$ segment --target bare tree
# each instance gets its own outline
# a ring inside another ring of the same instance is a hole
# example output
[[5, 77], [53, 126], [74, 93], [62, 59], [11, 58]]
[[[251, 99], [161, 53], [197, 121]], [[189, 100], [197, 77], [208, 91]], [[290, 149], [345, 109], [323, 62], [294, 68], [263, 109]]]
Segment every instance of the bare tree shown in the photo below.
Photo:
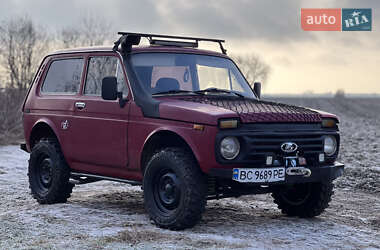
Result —
[[86, 46], [90, 46], [103, 45], [112, 35], [112, 26], [110, 22], [101, 17], [97, 16], [92, 13], [88, 13], [79, 23], [79, 25], [63, 28], [59, 33], [59, 40], [61, 40], [64, 48]]
[[7, 73], [7, 82], [6, 87], [16, 88], [22, 91], [27, 89], [32, 79], [41, 56], [42, 51], [45, 44], [42, 40], [46, 38], [41, 29], [36, 27], [32, 20], [27, 17], [22, 17], [9, 20], [1, 23], [0, 28], [0, 63]]
[[77, 29], [70, 27], [66, 28], [64, 28], [60, 31], [59, 38], [63, 44], [63, 47], [66, 48], [73, 47], [77, 47], [81, 46], [81, 38], [80, 31]]
[[9, 143], [14, 143], [22, 137], [22, 124], [20, 108], [27, 89], [33, 78], [36, 69], [46, 46], [47, 48], [46, 37], [41, 28], [37, 28], [33, 21], [27, 17], [21, 17], [3, 21], [0, 25], [0, 54], [1, 80], [0, 87], [4, 87], [0, 91], [0, 144]]
[[258, 55], [254, 54], [250, 54], [246, 55], [232, 55], [232, 57], [237, 64], [249, 83], [253, 86], [253, 83], [258, 81], [262, 83], [264, 88], [265, 86], [266, 88], [266, 82], [270, 73], [271, 69], [269, 65], [262, 60]]

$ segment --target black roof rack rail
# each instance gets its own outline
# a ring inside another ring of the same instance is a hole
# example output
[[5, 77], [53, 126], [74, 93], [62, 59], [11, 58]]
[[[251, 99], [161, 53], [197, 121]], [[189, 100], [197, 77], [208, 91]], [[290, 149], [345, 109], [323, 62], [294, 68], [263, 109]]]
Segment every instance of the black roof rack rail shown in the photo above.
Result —
[[[113, 49], [117, 50], [120, 43], [124, 52], [129, 53], [131, 50], [132, 45], [139, 45], [141, 37], [146, 37], [149, 41], [151, 45], [155, 44], [160, 45], [170, 46], [187, 47], [198, 47], [198, 42], [203, 41], [210, 42], [214, 42], [218, 43], [223, 54], [226, 54], [227, 50], [222, 45], [226, 40], [207, 38], [192, 37], [178, 36], [166, 35], [154, 34], [144, 33], [122, 32], [117, 33], [122, 36], [114, 43], [115, 45]], [[192, 40], [196, 42], [181, 41], [154, 39], [152, 38], [164, 38], [182, 40]]]

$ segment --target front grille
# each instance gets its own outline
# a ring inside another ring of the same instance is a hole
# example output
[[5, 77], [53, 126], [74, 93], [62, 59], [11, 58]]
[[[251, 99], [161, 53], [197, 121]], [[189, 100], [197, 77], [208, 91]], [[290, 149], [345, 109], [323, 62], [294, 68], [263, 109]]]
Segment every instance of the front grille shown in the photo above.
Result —
[[308, 163], [314, 163], [318, 158], [318, 154], [323, 152], [323, 134], [319, 133], [312, 134], [308, 133], [285, 133], [274, 132], [270, 133], [265, 133], [245, 135], [241, 137], [242, 142], [245, 148], [245, 154], [242, 154], [242, 162], [254, 162], [260, 165], [265, 164], [266, 156], [273, 155], [277, 160], [282, 161], [285, 156], [295, 155], [295, 153], [284, 153], [281, 149], [281, 145], [286, 142], [295, 142], [298, 146], [297, 152], [299, 156], [304, 156]]

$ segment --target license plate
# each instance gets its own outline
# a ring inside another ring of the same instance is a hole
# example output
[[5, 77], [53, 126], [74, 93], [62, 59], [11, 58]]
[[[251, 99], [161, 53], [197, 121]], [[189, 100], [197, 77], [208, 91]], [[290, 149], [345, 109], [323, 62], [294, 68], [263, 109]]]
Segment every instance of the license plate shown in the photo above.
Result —
[[233, 170], [233, 174], [232, 179], [239, 182], [254, 183], [264, 183], [273, 182], [284, 181], [285, 179], [285, 168], [283, 167], [279, 167], [277, 168], [234, 168]]

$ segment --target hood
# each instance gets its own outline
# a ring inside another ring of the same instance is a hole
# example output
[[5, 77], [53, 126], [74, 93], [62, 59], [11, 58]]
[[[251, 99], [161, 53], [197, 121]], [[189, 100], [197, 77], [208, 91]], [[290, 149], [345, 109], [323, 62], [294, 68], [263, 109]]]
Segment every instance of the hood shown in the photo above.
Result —
[[160, 98], [159, 112], [161, 118], [206, 124], [217, 125], [219, 118], [240, 118], [241, 123], [257, 123], [292, 122], [313, 123], [320, 122], [324, 116], [337, 119], [334, 115], [306, 108], [290, 105], [266, 101], [251, 99], [241, 99], [232, 97], [210, 96], [183, 96], [179, 97], [172, 97]]
[[188, 101], [172, 97], [173, 98], [160, 98], [159, 111], [160, 117], [166, 119], [175, 120], [205, 124], [213, 125], [217, 125], [220, 118], [237, 118], [239, 117], [237, 113], [231, 110], [208, 104], [204, 103]]

